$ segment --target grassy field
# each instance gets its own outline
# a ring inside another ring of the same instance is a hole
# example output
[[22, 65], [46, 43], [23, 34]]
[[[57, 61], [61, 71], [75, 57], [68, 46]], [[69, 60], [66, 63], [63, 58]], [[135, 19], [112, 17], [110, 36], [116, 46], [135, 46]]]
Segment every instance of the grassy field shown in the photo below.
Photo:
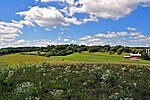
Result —
[[52, 65], [48, 63], [44, 63], [42, 64], [20, 65], [19, 67], [7, 68], [0, 69], [0, 100], [150, 100], [150, 67], [141, 65], [114, 64], [84, 64], [86, 63], [67, 65], [69, 64], [63, 65]]
[[146, 61], [142, 60], [135, 61], [127, 60], [122, 57], [129, 54], [116, 55], [118, 54], [110, 55], [107, 53], [99, 53], [101, 52], [94, 53], [84, 52], [82, 53], [76, 53], [66, 56], [58, 56], [46, 57], [34, 55], [22, 55], [18, 53], [0, 56], [0, 100], [59, 100], [150, 100], [150, 61]]
[[107, 63], [105, 62], [112, 63], [127, 63], [144, 64], [150, 64], [150, 61], [139, 60], [137, 61], [132, 61], [128, 59], [124, 59], [123, 57], [124, 55], [128, 55], [129, 54], [116, 55], [118, 54], [111, 55], [108, 53], [99, 53], [101, 52], [94, 53], [85, 52], [81, 53], [76, 53], [66, 56], [57, 56], [47, 57], [32, 55], [20, 55], [19, 53], [15, 54], [6, 55], [2, 56], [0, 56], [0, 64], [16, 65], [25, 64], [37, 63], [46, 62], [59, 63], [63, 63], [67, 62], [65, 63], [78, 62], [88, 62], [95, 63], [93, 62], [97, 63], [102, 62]]

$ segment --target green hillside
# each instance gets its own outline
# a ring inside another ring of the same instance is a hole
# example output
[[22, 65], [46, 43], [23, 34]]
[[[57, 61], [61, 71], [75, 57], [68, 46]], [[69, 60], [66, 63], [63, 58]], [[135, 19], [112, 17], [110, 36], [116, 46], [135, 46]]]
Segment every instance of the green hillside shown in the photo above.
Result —
[[15, 65], [36, 63], [48, 62], [55, 63], [63, 63], [84, 62], [92, 62], [90, 63], [96, 62], [100, 62], [117, 63], [131, 63], [146, 64], [150, 64], [150, 61], [139, 60], [137, 61], [132, 61], [128, 59], [124, 59], [123, 57], [124, 55], [128, 55], [129, 54], [116, 55], [118, 54], [110, 55], [107, 53], [99, 53], [101, 52], [94, 53], [84, 52], [82, 53], [76, 53], [66, 56], [56, 56], [46, 57], [34, 55], [21, 55], [17, 53], [18, 54], [12, 54], [8, 55], [0, 56], [0, 63], [2, 64]]

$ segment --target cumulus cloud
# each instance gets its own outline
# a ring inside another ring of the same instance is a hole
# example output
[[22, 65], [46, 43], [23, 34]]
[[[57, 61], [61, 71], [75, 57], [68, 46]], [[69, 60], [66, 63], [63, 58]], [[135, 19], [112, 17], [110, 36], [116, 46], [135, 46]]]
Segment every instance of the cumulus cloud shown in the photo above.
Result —
[[59, 10], [54, 7], [51, 6], [47, 7], [41, 7], [41, 8], [36, 6], [31, 8], [29, 9], [31, 10], [19, 12], [15, 13], [22, 16], [25, 16], [24, 20], [24, 24], [26, 21], [26, 24], [30, 24], [28, 25], [33, 26], [32, 22], [35, 23], [40, 26], [43, 27], [47, 26], [48, 27], [52, 27], [56, 26], [54, 27], [61, 26], [67, 26], [71, 24], [74, 24], [79, 25], [84, 23], [88, 21], [81, 21], [74, 17], [67, 17], [62, 14]]
[[[17, 12], [16, 14], [21, 15], [19, 16], [24, 16], [24, 19], [19, 21], [13, 21], [9, 23], [0, 21], [0, 43], [3, 44], [7, 44], [7, 42], [9, 42], [14, 41], [21, 33], [22, 35], [21, 29], [22, 29], [24, 25], [30, 26], [32, 27], [37, 25], [45, 28], [45, 30], [49, 31], [52, 27], [54, 28], [59, 27], [68, 26], [71, 24], [79, 25], [82, 24], [92, 21], [99, 21], [99, 18], [110, 19], [118, 19], [126, 16], [136, 10], [137, 6], [141, 6], [145, 7], [149, 6], [150, 2], [150, 0], [34, 0], [37, 2], [52, 2], [63, 3], [64, 5], [59, 8], [53, 7], [55, 6], [41, 7], [36, 6], [34, 7], [30, 7], [30, 9], [26, 11]], [[81, 41], [83, 41], [83, 43], [94, 44], [101, 44], [105, 41], [100, 39], [102, 38], [110, 39], [113, 38], [118, 37], [131, 36], [134, 42], [135, 41], [148, 41], [149, 37], [144, 36], [141, 32], [134, 32], [135, 31], [137, 31], [137, 29], [132, 27], [128, 27], [127, 30], [131, 31], [134, 31], [133, 32], [113, 32], [101, 33], [97, 34], [94, 36], [86, 36], [79, 39]], [[38, 44], [44, 44], [46, 45], [52, 43], [50, 44], [54, 44], [56, 43], [48, 40], [41, 40], [36, 42], [38, 42]], [[79, 18], [74, 14], [86, 14], [86, 16], [81, 16], [85, 18]], [[15, 42], [19, 44], [20, 44], [26, 41], [22, 39]], [[63, 38], [62, 41], [70, 41], [68, 40]], [[76, 41], [72, 41], [70, 42], [74, 42]]]
[[118, 19], [128, 15], [136, 9], [138, 5], [142, 5], [142, 4], [146, 5], [146, 4], [150, 3], [150, 0], [129, 0], [131, 1], [127, 0], [41, 0], [41, 2], [60, 2], [64, 3], [65, 2], [69, 4], [71, 4], [71, 6], [68, 6], [64, 8], [64, 12], [65, 12], [69, 15], [71, 16], [76, 13], [86, 13], [90, 15], [92, 15], [103, 18]]
[[129, 34], [126, 32], [109, 32], [106, 34], [100, 33], [95, 35], [96, 37], [109, 38], [113, 38], [121, 36], [125, 36]]
[[83, 37], [78, 40], [84, 41], [88, 40], [94, 37], [91, 36], [85, 36]]
[[[136, 9], [139, 4], [146, 3], [146, 4], [150, 2], [149, 0], [108, 0], [37, 0], [35, 1], [46, 2], [51, 2], [62, 3], [65, 5], [61, 8], [57, 8], [53, 6], [45, 7], [37, 7], [39, 6], [32, 7], [27, 11], [16, 12], [18, 13], [15, 13], [25, 17], [21, 22], [29, 26], [34, 26], [33, 23], [34, 23], [42, 27], [65, 26], [69, 26], [70, 24], [74, 24], [78, 25], [86, 23], [92, 21], [99, 21], [98, 17], [99, 18], [103, 18], [108, 19], [106, 18], [113, 19], [118, 19], [124, 17], [128, 15]], [[81, 19], [73, 16], [77, 13], [83, 14], [88, 14], [88, 17]], [[136, 30], [134, 29], [129, 27], [128, 30]], [[65, 4], [69, 4], [69, 6], [67, 5]]]
[[30, 26], [32, 27], [35, 26], [31, 21], [27, 20], [22, 20], [17, 23], [19, 23], [23, 25]]
[[110, 45], [114, 44], [121, 45], [130, 45], [130, 46], [135, 44], [142, 43], [150, 43], [150, 38], [149, 36], [145, 36], [142, 32], [129, 32], [124, 31], [120, 32], [112, 32], [102, 33], [96, 34], [92, 36], [86, 36], [79, 38], [80, 42], [80, 44], [89, 45], [102, 45], [106, 44], [106, 43]]
[[23, 28], [23, 25], [15, 21], [10, 22], [12, 23], [0, 22], [0, 43], [3, 43], [10, 42], [16, 39], [17, 36], [18, 38], [19, 34], [23, 34], [22, 33], [20, 29]]
[[[143, 35], [140, 36], [132, 40], [129, 40], [129, 42], [135, 42], [133, 43], [141, 42], [145, 42], [150, 43], [150, 37], [147, 37]], [[144, 44], [143, 43], [143, 45], [144, 45]]]
[[96, 38], [92, 36], [85, 36], [80, 38], [79, 39], [80, 43], [78, 44], [82, 45], [86, 45], [90, 46], [95, 45], [103, 45], [104, 42], [105, 41], [99, 38]]
[[23, 40], [25, 39], [21, 39], [14, 42], [16, 45], [26, 44], [29, 44], [29, 41]]
[[10, 46], [18, 46], [16, 45], [20, 46], [18, 45], [26, 43], [28, 42], [23, 39], [17, 40], [15, 39], [21, 35], [19, 34], [23, 34], [24, 33], [20, 30], [24, 27], [24, 25], [30, 26], [34, 26], [30, 21], [26, 20], [22, 20], [18, 21], [12, 20], [12, 22], [6, 23], [8, 22], [0, 21], [0, 46], [5, 46], [3, 45], [7, 46], [5, 45]]
[[17, 14], [22, 15], [20, 16], [25, 16], [25, 18], [23, 19], [28, 20], [34, 22], [38, 25], [41, 26], [67, 26], [67, 24], [64, 17], [55, 7], [41, 8], [40, 8], [36, 6], [37, 7], [32, 7], [30, 10], [16, 13]]

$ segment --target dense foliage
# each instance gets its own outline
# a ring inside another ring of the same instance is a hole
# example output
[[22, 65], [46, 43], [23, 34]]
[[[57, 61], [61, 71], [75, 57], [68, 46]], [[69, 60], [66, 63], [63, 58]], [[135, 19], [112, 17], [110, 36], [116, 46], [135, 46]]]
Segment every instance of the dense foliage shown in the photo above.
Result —
[[46, 63], [45, 63], [37, 65], [37, 64], [28, 65], [24, 65], [13, 68], [8, 68], [8, 67], [1, 69], [0, 70], [0, 99], [3, 100], [58, 100], [113, 100], [150, 100], [150, 70], [149, 66], [134, 65], [104, 64], [88, 64], [80, 63], [82, 64], [64, 65], [53, 65]]
[[142, 59], [145, 60], [150, 60], [150, 55], [149, 55], [145, 52], [143, 52], [142, 55]]

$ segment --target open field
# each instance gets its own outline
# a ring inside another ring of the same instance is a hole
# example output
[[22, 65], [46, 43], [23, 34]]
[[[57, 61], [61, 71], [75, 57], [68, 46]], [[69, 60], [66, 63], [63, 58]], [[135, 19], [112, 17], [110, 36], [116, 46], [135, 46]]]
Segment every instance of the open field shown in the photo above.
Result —
[[107, 63], [126, 63], [143, 64], [150, 64], [150, 61], [139, 60], [137, 61], [132, 61], [128, 59], [124, 59], [123, 57], [124, 55], [128, 55], [128, 54], [116, 55], [118, 54], [111, 55], [108, 53], [99, 53], [101, 52], [94, 53], [84, 52], [82, 53], [76, 53], [66, 56], [56, 56], [46, 57], [34, 55], [20, 55], [19, 53], [15, 54], [5, 55], [4, 56], [0, 56], [0, 64], [17, 65], [24, 64], [39, 63], [43, 62], [60, 63], [72, 63], [83, 62], [100, 63], [102, 62]]
[[7, 67], [0, 70], [0, 99], [3, 100], [10, 100], [8, 99], [15, 100], [150, 100], [150, 67], [141, 65], [135, 65], [113, 64], [75, 64], [67, 65], [69, 64], [63, 65], [52, 65], [48, 63], [45, 63], [41, 64], [22, 65], [18, 67], [10, 68]]
[[[150, 84], [149, 86], [150, 80], [150, 61], [146, 61], [142, 60], [135, 61], [127, 60], [122, 57], [129, 54], [116, 55], [118, 54], [111, 55], [108, 53], [102, 53], [98, 52], [94, 53], [84, 52], [82, 53], [76, 53], [66, 56], [56, 56], [46, 57], [34, 55], [22, 55], [18, 53], [0, 56], [0, 100], [7, 100], [11, 98], [13, 100], [72, 100], [118, 100], [122, 99], [123, 100], [150, 100]], [[29, 52], [32, 53], [34, 52]]]

